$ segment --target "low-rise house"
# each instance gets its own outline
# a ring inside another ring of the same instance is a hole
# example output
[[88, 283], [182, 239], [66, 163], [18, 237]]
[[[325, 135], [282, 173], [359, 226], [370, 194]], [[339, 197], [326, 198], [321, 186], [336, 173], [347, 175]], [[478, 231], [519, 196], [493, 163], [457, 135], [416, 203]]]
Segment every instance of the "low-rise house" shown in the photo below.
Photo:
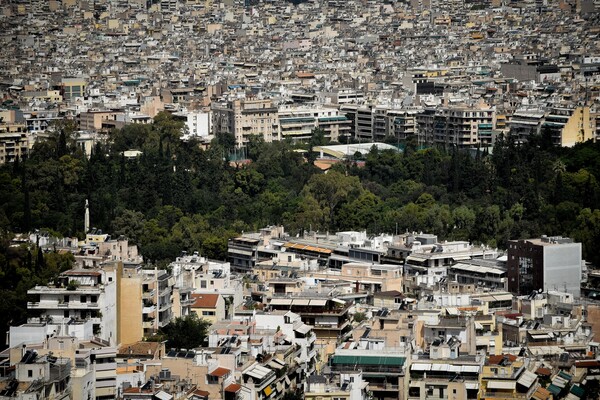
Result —
[[335, 376], [335, 381], [331, 382], [326, 376], [320, 375], [314, 375], [307, 377], [304, 392], [304, 398], [307, 400], [315, 400], [319, 399], [328, 400], [340, 399], [345, 400], [367, 400], [369, 397], [369, 390], [368, 383], [362, 379], [362, 372], [359, 371], [354, 373], [341, 373]]
[[204, 293], [202, 294], [194, 293], [190, 296], [193, 302], [190, 306], [190, 311], [195, 314], [200, 318], [204, 319], [212, 323], [221, 320], [225, 318], [225, 301], [221, 295], [212, 293]]
[[508, 398], [515, 399], [529, 399], [538, 387], [538, 376], [531, 370], [535, 368], [536, 363], [528, 359], [524, 359], [513, 355], [495, 355], [487, 358], [482, 370], [481, 376], [480, 399], [487, 399]]

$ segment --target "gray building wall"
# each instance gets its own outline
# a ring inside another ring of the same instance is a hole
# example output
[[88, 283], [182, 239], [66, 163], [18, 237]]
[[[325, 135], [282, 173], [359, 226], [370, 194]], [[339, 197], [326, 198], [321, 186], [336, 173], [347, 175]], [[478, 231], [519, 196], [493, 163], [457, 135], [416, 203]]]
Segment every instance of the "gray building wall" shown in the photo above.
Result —
[[581, 274], [581, 243], [566, 243], [561, 245], [544, 246], [544, 265], [543, 269], [544, 283], [544, 291], [551, 290], [565, 291], [572, 294], [577, 297], [580, 297]]

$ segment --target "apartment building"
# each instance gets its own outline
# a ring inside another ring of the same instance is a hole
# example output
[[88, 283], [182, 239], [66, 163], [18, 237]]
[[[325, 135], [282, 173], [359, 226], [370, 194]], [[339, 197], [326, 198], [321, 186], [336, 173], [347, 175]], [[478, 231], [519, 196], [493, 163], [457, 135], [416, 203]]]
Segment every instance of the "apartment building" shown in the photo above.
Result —
[[459, 148], [468, 148], [480, 145], [489, 145], [493, 144], [493, 132], [495, 121], [495, 111], [491, 108], [484, 105], [478, 105], [473, 107], [459, 106], [446, 106], [436, 109], [427, 109], [417, 115], [417, 120], [419, 132], [419, 138], [427, 143], [451, 146], [455, 146]]
[[273, 310], [288, 310], [301, 316], [302, 322], [307, 325], [311, 325], [319, 343], [324, 344], [330, 342], [339, 343], [350, 335], [351, 327], [348, 311], [351, 305], [342, 300], [314, 294], [314, 295], [292, 297], [288, 296], [283, 297], [277, 296], [272, 297], [267, 305]]
[[539, 110], [524, 110], [515, 111], [508, 122], [509, 134], [518, 141], [525, 141], [532, 135], [540, 135], [545, 113]]
[[528, 368], [533, 368], [536, 363], [530, 363], [530, 359], [525, 359], [512, 355], [496, 355], [487, 357], [481, 373], [481, 383], [479, 399], [496, 399], [500, 398], [521, 399], [530, 399], [537, 387], [538, 376]]
[[257, 136], [262, 138], [267, 142], [271, 142], [278, 139], [278, 110], [269, 99], [263, 100], [240, 99], [221, 103], [212, 102], [213, 124], [213, 131], [215, 135], [222, 133], [229, 133], [234, 134], [237, 147], [242, 147], [248, 144], [250, 136]]
[[592, 121], [590, 115], [590, 107], [586, 106], [585, 107], [565, 108], [554, 107], [549, 110], [542, 125], [542, 129], [548, 130], [551, 136], [553, 144], [560, 146], [571, 147], [578, 143], [584, 142], [594, 138], [594, 133], [592, 127]]
[[79, 126], [81, 130], [86, 131], [99, 131], [106, 129], [115, 125], [118, 116], [125, 114], [121, 111], [103, 110], [90, 110], [90, 111], [79, 113]]
[[287, 139], [291, 139], [295, 141], [308, 141], [312, 135], [314, 129], [322, 129], [326, 138], [331, 141], [338, 142], [349, 137], [350, 127], [351, 121], [344, 116], [337, 109], [331, 108], [285, 107], [280, 109], [278, 114], [279, 122], [279, 128], [278, 137], [280, 140]]
[[487, 288], [491, 290], [508, 290], [508, 284], [507, 273], [506, 269], [499, 267], [495, 261], [487, 260], [465, 260], [455, 264], [448, 268], [447, 276], [460, 284], [471, 284], [477, 287]]
[[27, 350], [22, 353], [20, 361], [12, 363], [11, 367], [15, 369], [11, 380], [3, 379], [0, 388], [0, 396], [4, 398], [17, 398], [21, 399], [42, 398], [49, 398], [50, 393], [55, 400], [72, 399], [72, 394], [71, 377], [72, 363], [70, 359], [55, 357], [51, 355], [39, 356], [35, 350]]
[[28, 157], [30, 144], [25, 124], [6, 124], [4, 125], [0, 124], [0, 164], [4, 164], [8, 162], [13, 162], [18, 158], [22, 160]]
[[60, 84], [60, 88], [62, 92], [62, 96], [64, 100], [68, 101], [78, 97], [83, 97], [86, 93], [87, 84], [87, 80], [83, 78], [63, 78]]
[[422, 400], [434, 398], [457, 400], [478, 398], [479, 386], [479, 376], [482, 366], [482, 360], [477, 356], [463, 356], [458, 353], [455, 346], [457, 341], [454, 337], [448, 340], [436, 339], [431, 346], [439, 350], [429, 355], [420, 355], [412, 358], [410, 369], [410, 380], [408, 384], [406, 400]]
[[333, 400], [337, 399], [342, 400], [365, 400], [369, 399], [368, 382], [364, 381], [360, 370], [354, 373], [340, 373], [335, 381], [331, 381], [325, 375], [312, 375], [307, 378], [304, 390], [304, 398], [307, 400]]
[[508, 290], [514, 294], [527, 295], [534, 291], [563, 290], [579, 298], [580, 292], [582, 268], [581, 251], [581, 243], [576, 243], [570, 238], [542, 236], [538, 239], [514, 240], [508, 242]]
[[[101, 338], [115, 345], [117, 338], [117, 318], [116, 301], [117, 287], [112, 275], [101, 269], [77, 269], [64, 272], [59, 276], [56, 286], [37, 286], [27, 291], [34, 299], [27, 303], [27, 308], [39, 316], [40, 320], [48, 321], [52, 324], [57, 326], [57, 330], [66, 329], [61, 327], [77, 321], [81, 322], [88, 320], [92, 322], [93, 335]], [[81, 339], [89, 339], [89, 333], [83, 332]]]
[[[338, 347], [330, 358], [329, 365], [333, 373], [340, 374], [341, 378], [348, 374], [362, 371], [362, 379], [368, 383], [368, 389], [372, 394], [373, 398], [383, 399], [398, 400], [406, 398], [405, 391], [407, 380], [407, 353], [403, 347], [383, 347], [383, 341], [370, 347], [362, 349], [358, 344], [354, 343]], [[352, 380], [348, 379], [351, 385]]]
[[142, 313], [144, 336], [149, 336], [155, 333], [161, 328], [165, 327], [171, 320], [173, 316], [172, 309], [172, 300], [174, 281], [173, 277], [165, 270], [142, 270], [137, 271], [141, 276], [143, 308]]

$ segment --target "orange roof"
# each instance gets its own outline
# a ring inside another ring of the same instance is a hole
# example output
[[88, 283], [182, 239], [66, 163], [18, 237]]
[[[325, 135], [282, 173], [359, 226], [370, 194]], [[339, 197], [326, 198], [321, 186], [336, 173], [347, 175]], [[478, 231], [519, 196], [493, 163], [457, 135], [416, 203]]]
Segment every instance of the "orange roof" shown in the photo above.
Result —
[[314, 163], [314, 165], [318, 168], [322, 170], [326, 170], [330, 169], [333, 165], [339, 162], [339, 160], [315, 160]]
[[204, 397], [208, 397], [210, 392], [198, 389], [192, 393], [192, 394]]
[[548, 376], [552, 375], [552, 371], [550, 369], [542, 367], [540, 367], [534, 372], [538, 375]]
[[332, 253], [332, 250], [324, 248], [313, 246], [301, 244], [298, 244], [290, 242], [286, 242], [283, 247], [294, 249], [303, 250], [328, 254]]
[[118, 354], [122, 355], [141, 356], [139, 355], [149, 356], [153, 356], [158, 351], [162, 344], [158, 342], [146, 342], [140, 341], [133, 343], [120, 346], [118, 350]]
[[233, 383], [229, 385], [223, 390], [226, 392], [233, 392], [233, 393], [237, 392], [241, 389], [241, 385]]
[[208, 374], [208, 375], [217, 377], [221, 377], [229, 373], [230, 371], [229, 369], [222, 367], [217, 367], [217, 368]]
[[192, 298], [194, 299], [194, 303], [191, 306], [191, 308], [215, 308], [220, 294], [191, 294]]
[[515, 361], [518, 357], [510, 354], [506, 354], [508, 355], [493, 355], [489, 357], [488, 361], [489, 365], [496, 365], [500, 363], [504, 358], [508, 359], [511, 363]]
[[545, 400], [551, 397], [551, 393], [547, 390], [541, 387], [540, 387], [533, 393], [532, 398], [532, 399], [543, 400]]

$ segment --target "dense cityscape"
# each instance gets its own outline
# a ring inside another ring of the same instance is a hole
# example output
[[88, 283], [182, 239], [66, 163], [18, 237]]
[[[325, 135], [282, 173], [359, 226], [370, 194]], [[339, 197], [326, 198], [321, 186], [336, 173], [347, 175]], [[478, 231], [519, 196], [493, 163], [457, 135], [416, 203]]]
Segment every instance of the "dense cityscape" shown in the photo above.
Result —
[[600, 399], [600, 137], [600, 1], [589, 0], [0, 0], [0, 399], [253, 400]]

